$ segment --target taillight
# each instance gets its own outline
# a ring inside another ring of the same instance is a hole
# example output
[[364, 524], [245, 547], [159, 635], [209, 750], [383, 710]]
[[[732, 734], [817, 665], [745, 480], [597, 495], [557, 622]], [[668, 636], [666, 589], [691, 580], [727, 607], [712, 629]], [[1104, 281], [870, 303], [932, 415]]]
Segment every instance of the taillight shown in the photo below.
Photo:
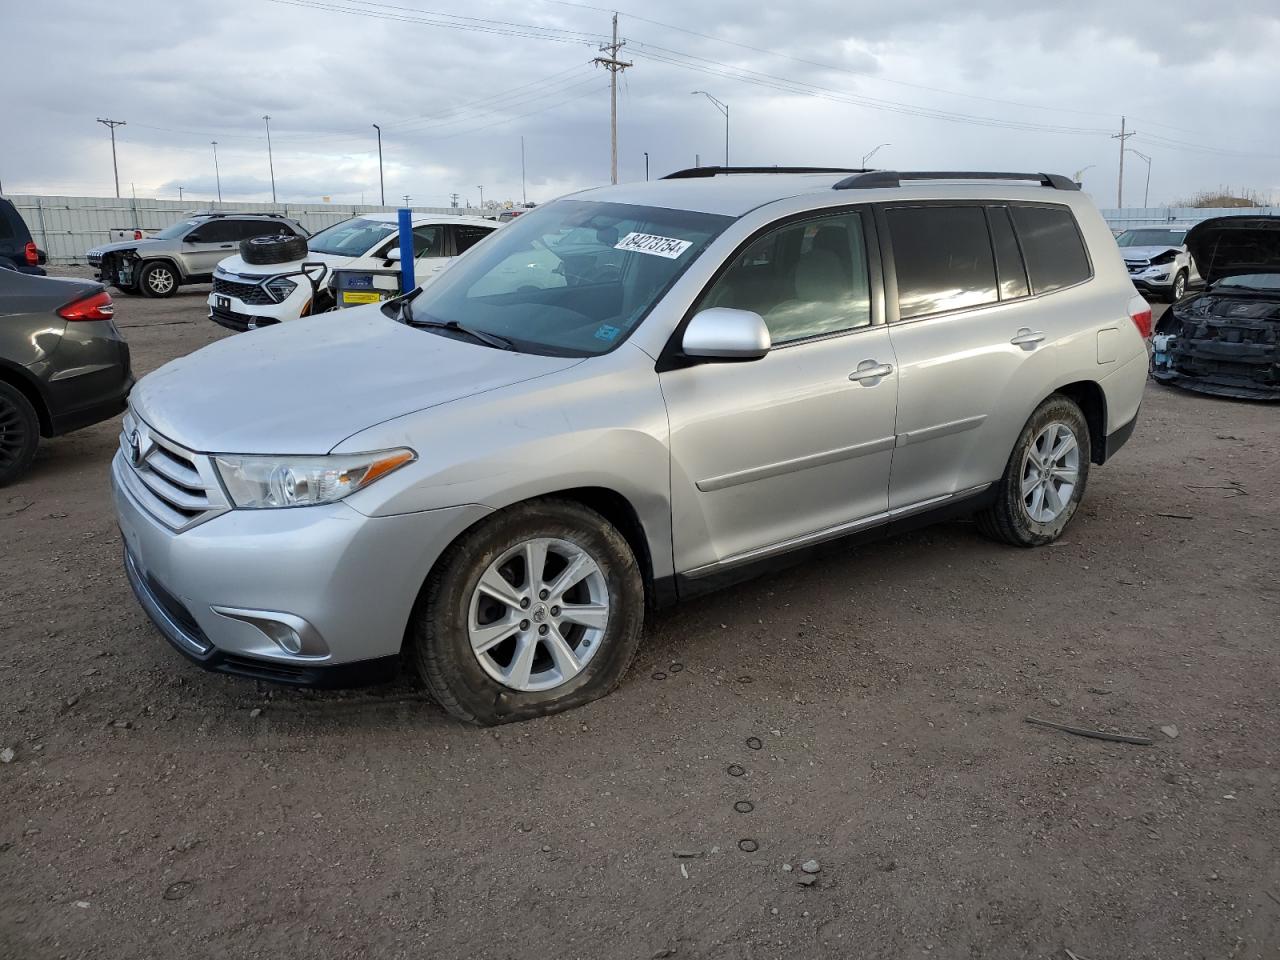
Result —
[[104, 290], [75, 301], [59, 309], [57, 313], [66, 320], [75, 321], [107, 320], [112, 318], [114, 311], [114, 304], [109, 294]]
[[133, 234], [133, 240], [141, 240], [143, 237], [142, 231], [136, 228]]
[[1143, 339], [1150, 339], [1153, 331], [1153, 313], [1149, 304], [1140, 296], [1136, 296], [1130, 299], [1128, 310], [1130, 318], [1138, 330]]
[[27, 264], [31, 266], [36, 266], [39, 262], [39, 252], [34, 242], [26, 242], [24, 253]]

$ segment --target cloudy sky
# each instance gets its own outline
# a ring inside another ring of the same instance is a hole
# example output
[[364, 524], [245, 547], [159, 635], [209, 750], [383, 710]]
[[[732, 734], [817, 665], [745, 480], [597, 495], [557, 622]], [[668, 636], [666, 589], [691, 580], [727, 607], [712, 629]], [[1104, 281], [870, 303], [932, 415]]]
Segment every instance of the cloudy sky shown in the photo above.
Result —
[[[140, 196], [213, 198], [215, 139], [224, 200], [271, 199], [264, 114], [270, 115], [277, 195], [291, 201], [378, 202], [378, 166], [374, 122], [382, 125], [387, 202], [409, 194], [414, 205], [446, 205], [455, 191], [463, 202], [521, 199], [521, 136], [525, 144], [527, 196], [537, 201], [609, 180], [608, 73], [590, 64], [610, 31], [610, 6], [545, 0], [475, 0], [447, 11], [444, 0], [134, 0], [125, 6], [82, 0], [1, 1], [8, 94], [0, 102], [0, 185], [8, 193], [108, 196], [114, 192], [108, 131], [95, 118], [127, 120], [117, 132], [121, 187]], [[1102, 207], [1115, 205], [1120, 115], [1139, 133], [1127, 145], [1151, 158], [1150, 203], [1156, 205], [1224, 185], [1280, 197], [1280, 7], [1272, 0], [1140, 3], [1117, 0], [969, 0], [803, 0], [751, 6], [725, 0], [630, 0], [618, 8], [627, 69], [619, 83], [620, 178], [643, 179], [647, 150], [652, 174], [724, 159], [724, 118], [697, 90], [707, 90], [730, 107], [730, 158], [733, 163], [853, 166], [880, 143], [873, 167], [1079, 171]], [[1126, 156], [1125, 204], [1141, 205], [1148, 175], [1145, 160]]]

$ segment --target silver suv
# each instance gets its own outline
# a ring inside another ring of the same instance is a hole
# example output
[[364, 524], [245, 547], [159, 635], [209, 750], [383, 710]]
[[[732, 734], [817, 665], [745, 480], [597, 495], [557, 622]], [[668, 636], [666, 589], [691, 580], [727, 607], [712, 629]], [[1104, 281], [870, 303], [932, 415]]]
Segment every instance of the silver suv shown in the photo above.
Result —
[[1109, 230], [1088, 199], [1061, 176], [701, 168], [657, 181], [586, 191], [529, 212], [456, 260], [428, 287], [390, 301], [220, 341], [151, 373], [136, 386], [112, 472], [128, 577], [145, 610], [179, 651], [212, 670], [292, 683], [343, 684], [385, 676], [403, 653], [448, 711], [487, 725], [563, 710], [603, 695], [620, 682], [637, 649], [646, 612], [828, 540], [968, 513], [988, 536], [1025, 548], [1053, 542], [1074, 516], [1094, 464], [1103, 464], [1133, 432], [1146, 378], [1150, 309], [1133, 288]]
[[242, 240], [266, 236], [293, 236], [305, 238], [310, 235], [299, 223], [280, 214], [270, 213], [254, 214], [198, 213], [143, 238], [112, 243], [90, 249], [86, 255], [88, 264], [97, 271], [97, 278], [127, 293], [140, 293], [152, 297], [172, 296], [181, 284], [208, 283], [219, 261], [233, 254]]

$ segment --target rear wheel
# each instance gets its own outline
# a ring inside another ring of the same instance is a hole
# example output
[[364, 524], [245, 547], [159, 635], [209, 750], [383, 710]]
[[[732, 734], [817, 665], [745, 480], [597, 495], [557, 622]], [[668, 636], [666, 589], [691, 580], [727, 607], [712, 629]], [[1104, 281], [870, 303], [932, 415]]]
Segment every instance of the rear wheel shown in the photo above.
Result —
[[1055, 394], [1043, 402], [1028, 421], [1017, 441], [1000, 480], [995, 503], [977, 516], [979, 529], [990, 538], [1017, 546], [1029, 547], [1050, 544], [1061, 535], [1073, 516], [1084, 494], [1089, 472], [1091, 443], [1087, 421], [1078, 405], [1068, 397]]
[[0, 486], [4, 486], [16, 480], [24, 474], [33, 460], [39, 437], [39, 421], [36, 412], [24, 394], [8, 383], [0, 382]]
[[143, 265], [138, 277], [138, 284], [144, 294], [149, 297], [158, 298], [167, 298], [175, 293], [179, 284], [178, 274], [173, 266], [166, 262], [160, 261], [154, 261]]
[[427, 581], [414, 614], [410, 658], [434, 697], [453, 715], [469, 722], [488, 725], [527, 719], [575, 707], [607, 694], [620, 682], [638, 647], [644, 614], [644, 587], [637, 561], [625, 538], [599, 514], [575, 502], [550, 499], [517, 505], [480, 523], [450, 548]]

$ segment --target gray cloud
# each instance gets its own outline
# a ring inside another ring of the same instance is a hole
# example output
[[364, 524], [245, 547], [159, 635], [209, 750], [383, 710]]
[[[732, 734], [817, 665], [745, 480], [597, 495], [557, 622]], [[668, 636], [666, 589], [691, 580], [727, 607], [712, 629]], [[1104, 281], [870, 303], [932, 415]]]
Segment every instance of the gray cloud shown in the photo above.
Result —
[[[904, 167], [1025, 167], [1071, 172], [1091, 166], [1085, 182], [1107, 206], [1113, 202], [1117, 144], [1108, 137], [1124, 112], [1141, 134], [1130, 145], [1152, 156], [1152, 203], [1222, 184], [1276, 191], [1280, 109], [1273, 95], [1280, 73], [1274, 57], [1280, 22], [1270, 2], [1219, 3], [1208, 17], [1202, 4], [1169, 0], [1157, 9], [1105, 0], [1029, 8], [1024, 0], [977, 0], [960, 6], [933, 0], [811, 0], [753, 10], [722, 0], [694, 4], [652, 0], [620, 18], [634, 68], [624, 74], [619, 97], [621, 174], [641, 178], [646, 150], [654, 173], [723, 158], [723, 119], [693, 89], [708, 89], [730, 104], [733, 162], [849, 165], [878, 142], [892, 143], [875, 160]], [[149, 194], [213, 197], [212, 141], [216, 138], [225, 199], [264, 200], [271, 196], [262, 115], [270, 113], [277, 185], [280, 199], [355, 202], [379, 189], [373, 122], [382, 123], [388, 201], [407, 193], [423, 204], [444, 205], [454, 191], [467, 198], [520, 199], [520, 136], [525, 138], [529, 196], [538, 200], [608, 180], [608, 75], [589, 66], [595, 46], [465, 31], [251, 0], [212, 4], [135, 0], [124, 18], [118, 8], [56, 0], [6, 10], [8, 73], [32, 78], [29, 96], [7, 100], [0, 177], [6, 191], [105, 195], [112, 190], [109, 143], [97, 115], [128, 120], [118, 132], [122, 187]], [[538, 0], [514, 5], [475, 0], [465, 15], [605, 35], [607, 12]], [[642, 16], [773, 52], [757, 52], [655, 25]], [[1140, 201], [1146, 170], [1137, 160], [1129, 169], [1126, 196]], [[410, 18], [430, 0], [400, 0], [396, 6], [364, 7]], [[915, 115], [923, 112], [990, 118], [990, 124]]]

